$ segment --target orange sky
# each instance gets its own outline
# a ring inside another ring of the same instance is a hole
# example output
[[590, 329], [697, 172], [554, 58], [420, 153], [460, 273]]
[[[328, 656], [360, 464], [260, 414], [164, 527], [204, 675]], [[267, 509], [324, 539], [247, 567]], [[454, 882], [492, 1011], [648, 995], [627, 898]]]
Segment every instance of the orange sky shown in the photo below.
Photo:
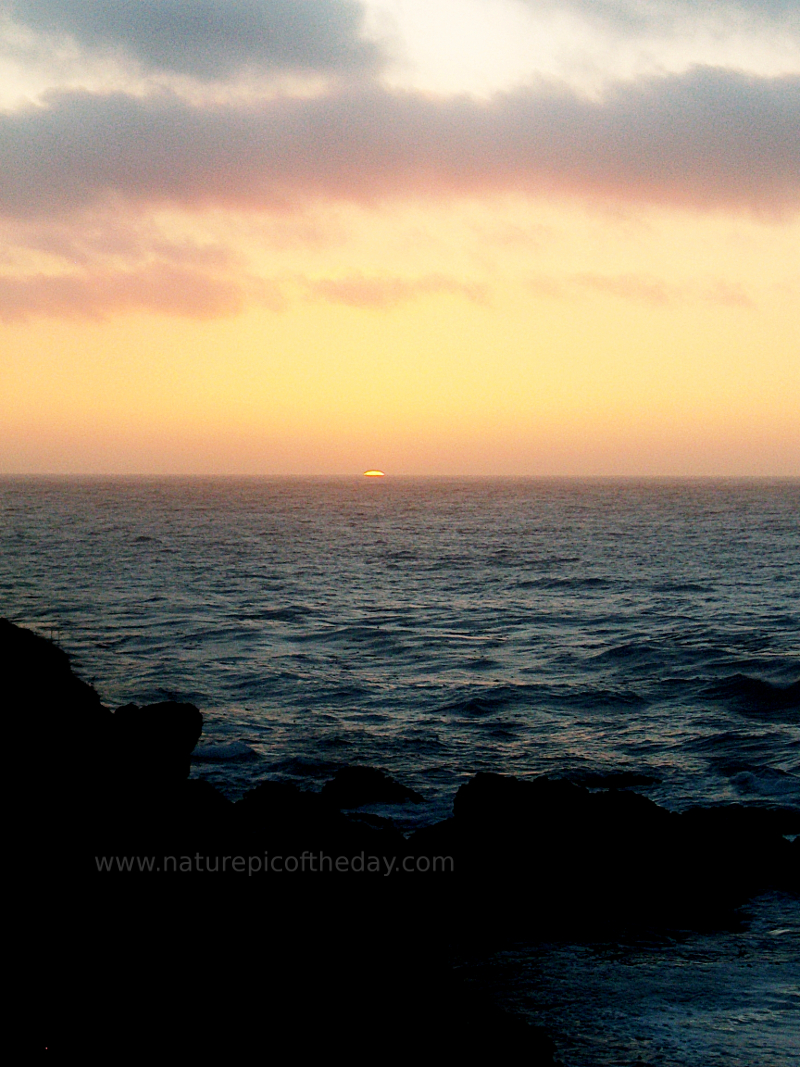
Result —
[[[631, 25], [620, 0], [598, 26], [586, 4], [468, 1], [459, 39], [433, 47], [453, 18], [453, 4], [376, 3], [198, 0], [219, 21], [219, 41], [173, 56], [154, 35], [173, 3], [141, 3], [149, 23], [92, 22], [92, 4], [19, 3], [0, 52], [0, 141], [11, 164], [0, 177], [0, 473], [351, 474], [373, 467], [395, 474], [800, 474], [800, 23], [767, 21], [759, 4], [721, 4], [718, 26], [690, 24], [683, 0], [653, 6], [650, 21]], [[248, 21], [269, 16], [273, 44], [255, 53]], [[734, 42], [749, 32], [753, 70], [742, 70]]]

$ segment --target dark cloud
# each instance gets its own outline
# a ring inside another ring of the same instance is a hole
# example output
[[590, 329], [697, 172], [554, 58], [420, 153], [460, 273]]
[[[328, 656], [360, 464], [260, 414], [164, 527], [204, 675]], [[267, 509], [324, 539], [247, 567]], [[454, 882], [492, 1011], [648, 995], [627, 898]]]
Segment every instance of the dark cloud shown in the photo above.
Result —
[[149, 69], [179, 73], [205, 79], [222, 79], [244, 68], [301, 72], [349, 71], [375, 65], [377, 48], [358, 37], [363, 11], [355, 0], [7, 0], [0, 8], [10, 12], [17, 21], [44, 35], [67, 34], [87, 49], [124, 52]]
[[0, 213], [16, 217], [60, 213], [116, 200], [196, 206], [218, 204], [241, 208], [290, 209], [314, 199], [344, 199], [369, 203], [390, 196], [478, 195], [499, 191], [572, 194], [703, 208], [726, 207], [778, 213], [800, 207], [800, 76], [763, 79], [715, 68], [697, 68], [688, 72], [618, 86], [600, 103], [569, 94], [517, 90], [482, 102], [466, 97], [444, 100], [411, 93], [393, 93], [371, 85], [316, 99], [283, 99], [248, 107], [194, 107], [173, 96], [139, 98], [85, 93], [54, 94], [45, 105], [0, 115], [0, 147], [5, 162], [0, 175]]

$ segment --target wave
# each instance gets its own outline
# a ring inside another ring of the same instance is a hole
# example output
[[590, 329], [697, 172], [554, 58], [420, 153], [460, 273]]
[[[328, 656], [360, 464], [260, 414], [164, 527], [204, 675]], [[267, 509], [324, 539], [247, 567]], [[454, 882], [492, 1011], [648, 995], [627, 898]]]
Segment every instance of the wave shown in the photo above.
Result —
[[571, 706], [584, 708], [621, 706], [628, 707], [639, 707], [649, 703], [646, 699], [632, 689], [587, 689], [561, 695], [557, 698], [557, 702]]
[[285, 607], [270, 609], [238, 614], [233, 617], [240, 621], [294, 621], [300, 619], [304, 620], [307, 616], [315, 614], [314, 610], [299, 604]]
[[222, 761], [248, 759], [258, 756], [256, 752], [243, 742], [233, 741], [220, 743], [210, 743], [198, 745], [192, 753], [192, 759], [199, 761]]
[[612, 646], [592, 655], [590, 658], [595, 661], [609, 659], [613, 660], [622, 659], [628, 660], [649, 658], [655, 655], [663, 655], [663, 651], [648, 641], [629, 641]]
[[651, 591], [665, 593], [675, 592], [704, 593], [710, 592], [714, 590], [714, 586], [710, 585], [688, 582], [661, 582], [652, 584], [650, 586]]
[[543, 569], [549, 567], [555, 567], [582, 562], [579, 556], [533, 556], [529, 553], [519, 551], [515, 549], [501, 549], [489, 554], [486, 558], [486, 562], [489, 567], [508, 567], [530, 569]]
[[691, 738], [684, 742], [685, 751], [699, 753], [709, 758], [720, 772], [729, 775], [744, 768], [746, 764], [741, 763], [742, 759], [752, 759], [763, 760], [770, 748], [773, 740], [771, 733], [749, 731], [744, 729], [718, 732], [702, 737]]
[[521, 580], [515, 584], [517, 588], [568, 589], [604, 589], [627, 584], [620, 580], [596, 577], [541, 577], [541, 578]]
[[511, 704], [518, 704], [522, 702], [535, 702], [539, 704], [551, 694], [546, 687], [535, 685], [499, 685], [475, 688], [467, 692], [461, 697], [438, 706], [435, 710], [439, 712], [473, 715], [488, 715], [504, 708]]
[[337, 761], [320, 760], [301, 756], [278, 761], [271, 763], [267, 769], [271, 772], [280, 772], [294, 776], [311, 778], [328, 776], [332, 776], [343, 764]]
[[331, 645], [346, 648], [356, 646], [387, 651], [394, 651], [402, 647], [407, 640], [407, 628], [400, 633], [394, 628], [388, 629], [378, 624], [354, 624], [337, 626], [331, 625], [293, 633], [285, 638], [294, 644], [307, 645]]
[[500, 698], [485, 697], [483, 698], [475, 697], [459, 701], [455, 701], [441, 706], [437, 709], [441, 712], [482, 716], [492, 714], [501, 709], [507, 701]]
[[701, 692], [701, 696], [724, 702], [744, 714], [754, 714], [765, 718], [775, 717], [776, 713], [789, 712], [789, 716], [779, 715], [780, 719], [787, 718], [791, 722], [796, 720], [798, 716], [794, 713], [800, 711], [800, 679], [787, 686], [780, 686], [758, 678], [738, 673], [721, 679], [706, 687]]
[[565, 706], [585, 708], [624, 706], [640, 706], [648, 702], [632, 689], [565, 689], [536, 685], [501, 686], [487, 687], [467, 693], [463, 697], [439, 706], [437, 710], [442, 712], [471, 715], [488, 715], [512, 705], [524, 705], [551, 709]]
[[764, 767], [741, 770], [730, 777], [731, 781], [735, 786], [738, 792], [747, 796], [757, 795], [757, 796], [773, 798], [795, 805], [800, 805], [800, 777], [776, 768]]

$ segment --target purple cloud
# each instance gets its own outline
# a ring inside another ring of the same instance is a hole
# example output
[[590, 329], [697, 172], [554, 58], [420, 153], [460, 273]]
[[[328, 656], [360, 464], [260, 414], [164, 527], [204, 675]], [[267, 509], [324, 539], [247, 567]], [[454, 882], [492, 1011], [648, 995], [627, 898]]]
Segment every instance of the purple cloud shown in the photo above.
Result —
[[43, 105], [0, 115], [0, 213], [12, 217], [57, 215], [96, 205], [119, 202], [200, 206], [210, 204], [286, 210], [318, 198], [369, 202], [396, 196], [478, 195], [495, 191], [572, 194], [703, 208], [744, 208], [774, 214], [800, 205], [800, 77], [758, 78], [715, 68], [697, 68], [685, 74], [652, 78], [618, 86], [598, 103], [566, 92], [514, 91], [484, 102], [465, 97], [442, 99], [362, 85], [315, 99], [283, 98], [256, 105], [197, 107], [169, 94], [141, 98], [80, 92], [53, 94]]

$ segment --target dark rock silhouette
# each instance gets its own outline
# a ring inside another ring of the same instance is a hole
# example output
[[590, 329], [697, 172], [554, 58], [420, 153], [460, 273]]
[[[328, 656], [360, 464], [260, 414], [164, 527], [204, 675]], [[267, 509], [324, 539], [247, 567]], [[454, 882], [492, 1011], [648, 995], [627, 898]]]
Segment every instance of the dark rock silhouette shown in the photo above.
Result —
[[118, 762], [123, 773], [158, 783], [178, 782], [188, 777], [190, 769], [190, 755], [201, 734], [203, 722], [199, 710], [192, 704], [169, 701], [139, 707], [132, 703], [116, 709], [113, 719]]
[[452, 818], [404, 838], [389, 820], [340, 810], [367, 804], [416, 802], [420, 797], [374, 768], [342, 768], [318, 795], [281, 782], [264, 782], [233, 804], [206, 782], [189, 780], [189, 755], [202, 730], [202, 716], [193, 705], [172, 702], [107, 710], [93, 688], [74, 677], [65, 654], [45, 639], [0, 620], [0, 673], [11, 719], [37, 758], [33, 799], [15, 807], [16, 831], [26, 871], [26, 925], [37, 932], [31, 958], [48, 962], [37, 973], [34, 995], [46, 1006], [38, 1015], [51, 1049], [123, 1056], [156, 1046], [167, 1055], [213, 1055], [235, 1063], [250, 1055], [296, 1056], [299, 1044], [305, 1055], [333, 1057], [340, 1048], [355, 1062], [409, 1058], [553, 1064], [553, 1047], [546, 1035], [498, 1009], [461, 984], [446, 962], [451, 948], [564, 934], [592, 938], [623, 930], [720, 925], [732, 921], [733, 909], [766, 888], [800, 892], [798, 855], [800, 816], [796, 810], [730, 805], [671, 813], [604, 777], [599, 793], [568, 780], [477, 774], [457, 791]]
[[73, 675], [67, 654], [43, 637], [0, 618], [0, 683], [9, 720], [7, 725], [19, 743], [18, 749], [35, 755], [41, 766], [42, 779], [52, 788], [58, 780], [72, 778], [79, 782], [85, 774], [104, 766], [112, 737], [111, 714], [102, 704], [94, 688]]
[[378, 820], [371, 823], [362, 819], [350, 819], [331, 806], [322, 795], [303, 791], [290, 783], [266, 781], [247, 793], [235, 806], [238, 833], [247, 835], [248, 848], [268, 852], [279, 851], [299, 855], [309, 850], [325, 852], [331, 856], [353, 856], [361, 852], [376, 857], [406, 853], [406, 841], [389, 820]]
[[[349, 1062], [492, 1057], [548, 1067], [554, 1049], [547, 1036], [464, 989], [451, 971], [424, 894], [407, 893], [408, 880], [397, 865], [408, 847], [389, 819], [344, 816], [329, 799], [283, 783], [265, 782], [234, 805], [206, 782], [188, 780], [189, 754], [203, 726], [198, 709], [186, 704], [128, 705], [111, 714], [92, 687], [73, 676], [66, 654], [39, 636], [0, 620], [0, 669], [10, 713], [40, 760], [35, 802], [22, 807], [15, 830], [26, 869], [25, 926], [35, 932], [27, 950], [36, 965], [30, 1003], [36, 1018], [33, 1041], [55, 1053], [79, 1049], [83, 1058], [143, 1055], [214, 1057], [232, 1063], [255, 1055], [276, 1058], [346, 1055]], [[414, 798], [378, 771], [367, 782], [374, 795]], [[289, 873], [288, 857], [309, 862], [296, 878]], [[264, 864], [267, 857], [281, 860], [281, 872]], [[256, 858], [263, 864], [256, 877], [249, 877]], [[346, 878], [332, 860], [346, 860]], [[370, 859], [379, 869], [367, 875]]]
[[626, 788], [636, 786], [647, 786], [660, 783], [660, 779], [639, 773], [627, 771], [614, 772], [584, 773], [577, 775], [570, 775], [570, 780], [589, 788]]
[[594, 935], [625, 927], [666, 925], [703, 927], [731, 923], [733, 910], [751, 896], [769, 889], [799, 890], [796, 850], [783, 835], [800, 833], [800, 813], [794, 810], [745, 808], [737, 805], [670, 813], [638, 794], [613, 789], [596, 794], [567, 781], [542, 778], [526, 781], [494, 774], [478, 774], [458, 791], [452, 819], [412, 834], [408, 845], [418, 852], [453, 855], [459, 875], [459, 891], [465, 913], [481, 905], [479, 924], [491, 934], [540, 936], [544, 930]]
[[26, 629], [16, 626], [7, 620], [0, 618], [0, 675], [9, 707], [24, 708], [29, 717], [45, 716], [54, 723], [60, 718], [63, 723], [69, 718], [72, 728], [79, 727], [84, 721], [95, 723], [102, 719], [104, 711], [98, 695], [92, 686], [80, 680], [73, 674], [67, 654], [47, 639]]
[[380, 769], [360, 766], [349, 766], [336, 771], [333, 779], [324, 785], [321, 796], [327, 801], [338, 808], [353, 808], [376, 803], [387, 804], [420, 803], [424, 800], [421, 795], [397, 782]]

